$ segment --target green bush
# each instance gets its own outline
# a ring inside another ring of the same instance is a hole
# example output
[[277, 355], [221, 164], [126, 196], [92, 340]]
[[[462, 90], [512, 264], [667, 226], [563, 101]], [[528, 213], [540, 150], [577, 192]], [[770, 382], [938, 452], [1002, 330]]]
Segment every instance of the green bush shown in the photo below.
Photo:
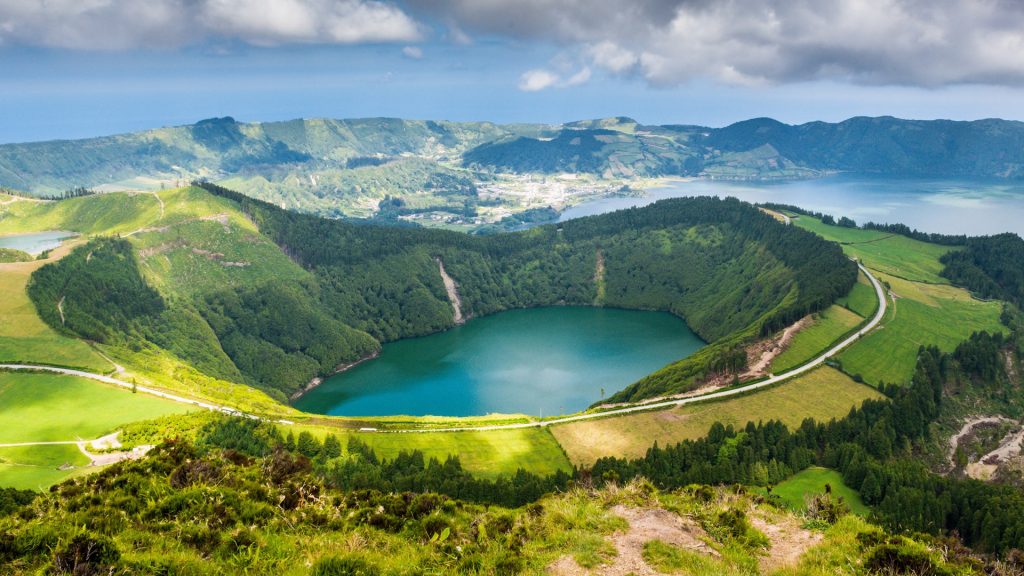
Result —
[[334, 556], [320, 559], [314, 565], [311, 572], [311, 576], [378, 576], [382, 573], [376, 566], [359, 556], [351, 555], [344, 556]]

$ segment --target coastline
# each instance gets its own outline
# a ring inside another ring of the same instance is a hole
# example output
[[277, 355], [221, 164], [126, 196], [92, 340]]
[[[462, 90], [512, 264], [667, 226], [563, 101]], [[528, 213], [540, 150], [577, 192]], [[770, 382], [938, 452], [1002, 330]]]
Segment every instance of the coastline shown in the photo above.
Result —
[[289, 403], [296, 401], [308, 392], [323, 383], [325, 379], [351, 369], [364, 362], [377, 358], [380, 354], [380, 349], [351, 363], [340, 365], [325, 378], [319, 376], [315, 377], [303, 387], [289, 396]]

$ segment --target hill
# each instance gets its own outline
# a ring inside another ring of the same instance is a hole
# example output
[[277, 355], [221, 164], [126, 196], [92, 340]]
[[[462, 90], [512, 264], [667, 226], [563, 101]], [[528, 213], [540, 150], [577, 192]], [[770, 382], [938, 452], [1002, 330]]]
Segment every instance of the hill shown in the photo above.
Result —
[[385, 118], [339, 120], [315, 119], [245, 124], [228, 117], [203, 120], [195, 124], [82, 140], [0, 145], [0, 187], [46, 196], [81, 187], [109, 190], [174, 188], [194, 179], [206, 179], [280, 206], [324, 215], [395, 218], [419, 215], [426, 220], [473, 227], [496, 222], [512, 213], [562, 206], [564, 189], [541, 195], [518, 175], [570, 173], [590, 177], [576, 193], [614, 190], [639, 178], [670, 176], [701, 176], [732, 179], [808, 178], [834, 172], [914, 176], [1021, 179], [1024, 175], [1024, 123], [992, 119], [969, 122], [904, 120], [893, 118], [854, 118], [838, 123], [815, 122], [794, 126], [767, 119], [752, 119], [721, 128], [644, 125], [626, 117], [582, 121], [556, 126], [538, 124], [500, 125], [483, 122], [420, 121]]
[[[439, 268], [442, 264], [460, 291], [460, 313], [470, 318], [512, 308], [552, 305], [597, 305], [668, 311], [683, 317], [710, 345], [695, 358], [664, 370], [656, 381], [628, 393], [632, 399], [691, 388], [710, 373], [739, 369], [746, 361], [742, 346], [753, 337], [779, 329], [806, 314], [829, 306], [856, 282], [856, 268], [837, 248], [798, 228], [784, 226], [758, 210], [734, 200], [676, 199], [646, 207], [513, 233], [476, 237], [454, 232], [337, 221], [287, 211], [214, 185], [150, 195], [97, 195], [27, 206], [1, 220], [0, 227], [26, 225], [21, 215], [31, 213], [34, 222], [82, 232], [97, 231], [98, 224], [82, 215], [110, 213], [105, 206], [138, 206], [103, 224], [110, 230], [133, 229], [120, 238], [96, 238], [34, 273], [28, 291], [42, 319], [55, 331], [112, 346], [114, 354], [167, 353], [210, 377], [255, 386], [283, 400], [315, 377], [331, 374], [337, 367], [376, 353], [381, 342], [434, 332], [453, 326], [456, 320]], [[599, 296], [596, 272], [601, 259], [603, 291]]]

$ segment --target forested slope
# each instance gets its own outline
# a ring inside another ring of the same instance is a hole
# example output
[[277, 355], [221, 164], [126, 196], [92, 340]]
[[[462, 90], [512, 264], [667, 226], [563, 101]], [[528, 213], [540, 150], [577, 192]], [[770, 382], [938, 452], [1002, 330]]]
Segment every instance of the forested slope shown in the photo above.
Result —
[[[837, 247], [797, 228], [785, 226], [739, 201], [702, 198], [668, 200], [651, 206], [508, 234], [478, 237], [452, 232], [336, 221], [290, 212], [216, 186], [204, 185], [207, 191], [195, 189], [169, 194], [167, 225], [144, 228], [127, 240], [97, 239], [34, 275], [30, 293], [43, 318], [58, 330], [126, 347], [157, 346], [220, 378], [249, 383], [284, 397], [315, 377], [378, 350], [380, 342], [438, 331], [453, 326], [453, 311], [439, 273], [438, 259], [458, 284], [465, 316], [477, 316], [517, 307], [594, 304], [598, 296], [595, 279], [598, 252], [605, 262], [605, 290], [599, 305], [669, 311], [686, 319], [697, 333], [714, 344], [693, 359], [664, 370], [656, 380], [630, 389], [623, 397], [633, 399], [687, 387], [712, 371], [742, 368], [744, 339], [775, 330], [812, 311], [822, 309], [847, 291], [856, 279], [856, 268]], [[113, 306], [99, 294], [115, 289], [126, 306]], [[73, 199], [79, 203], [104, 201], [102, 196]], [[170, 214], [196, 213], [191, 219]]]

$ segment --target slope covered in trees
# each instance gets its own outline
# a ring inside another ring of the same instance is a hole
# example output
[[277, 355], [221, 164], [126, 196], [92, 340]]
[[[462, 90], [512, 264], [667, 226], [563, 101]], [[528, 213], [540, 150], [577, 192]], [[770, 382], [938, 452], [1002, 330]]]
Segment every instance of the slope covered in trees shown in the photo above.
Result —
[[1019, 307], [1024, 307], [1024, 239], [1014, 234], [1009, 233], [992, 236], [967, 239], [964, 250], [950, 252], [941, 258], [945, 267], [941, 274], [954, 283], [965, 287], [981, 297], [999, 299], [1015, 303]]
[[[439, 259], [458, 286], [464, 315], [472, 317], [512, 308], [558, 305], [592, 305], [597, 295], [595, 273], [599, 251], [605, 265], [602, 305], [668, 311], [683, 317], [700, 336], [713, 343], [694, 358], [663, 370], [657, 378], [625, 393], [626, 400], [687, 388], [711, 372], [742, 367], [744, 340], [775, 330], [810, 312], [827, 307], [856, 281], [856, 268], [836, 246], [795, 227], [785, 226], [739, 201], [704, 198], [669, 200], [650, 206], [507, 234], [473, 236], [452, 232], [331, 220], [290, 212], [207, 183], [205, 189], [172, 193], [163, 226], [143, 228], [129, 239], [97, 239], [58, 262], [44, 267], [34, 276], [30, 293], [42, 316], [52, 327], [94, 340], [132, 348], [158, 345], [217, 378], [252, 384], [284, 398], [312, 379], [376, 351], [380, 342], [435, 332], [455, 325], [452, 310], [438, 267]], [[104, 199], [98, 196], [67, 201], [85, 203]], [[177, 212], [201, 216], [178, 219]], [[117, 293], [115, 300], [103, 297], [109, 290]]]
[[711, 371], [740, 367], [737, 351], [744, 338], [774, 331], [811, 312], [825, 308], [856, 282], [856, 268], [836, 246], [800, 229], [784, 226], [755, 209], [734, 199], [696, 198], [666, 200], [655, 205], [540, 227], [522, 232], [479, 237], [435, 230], [372, 226], [323, 219], [282, 210], [208, 184], [207, 189], [236, 200], [265, 233], [320, 280], [321, 300], [335, 317], [382, 340], [422, 334], [453, 325], [452, 311], [434, 261], [440, 259], [459, 287], [464, 315], [482, 315], [510, 308], [552, 305], [592, 305], [598, 292], [594, 280], [598, 250], [604, 256], [606, 289], [602, 305], [628, 308], [666, 310], [683, 317], [707, 341], [720, 342], [693, 362], [669, 369], [657, 381], [627, 392], [629, 400], [687, 387]]

